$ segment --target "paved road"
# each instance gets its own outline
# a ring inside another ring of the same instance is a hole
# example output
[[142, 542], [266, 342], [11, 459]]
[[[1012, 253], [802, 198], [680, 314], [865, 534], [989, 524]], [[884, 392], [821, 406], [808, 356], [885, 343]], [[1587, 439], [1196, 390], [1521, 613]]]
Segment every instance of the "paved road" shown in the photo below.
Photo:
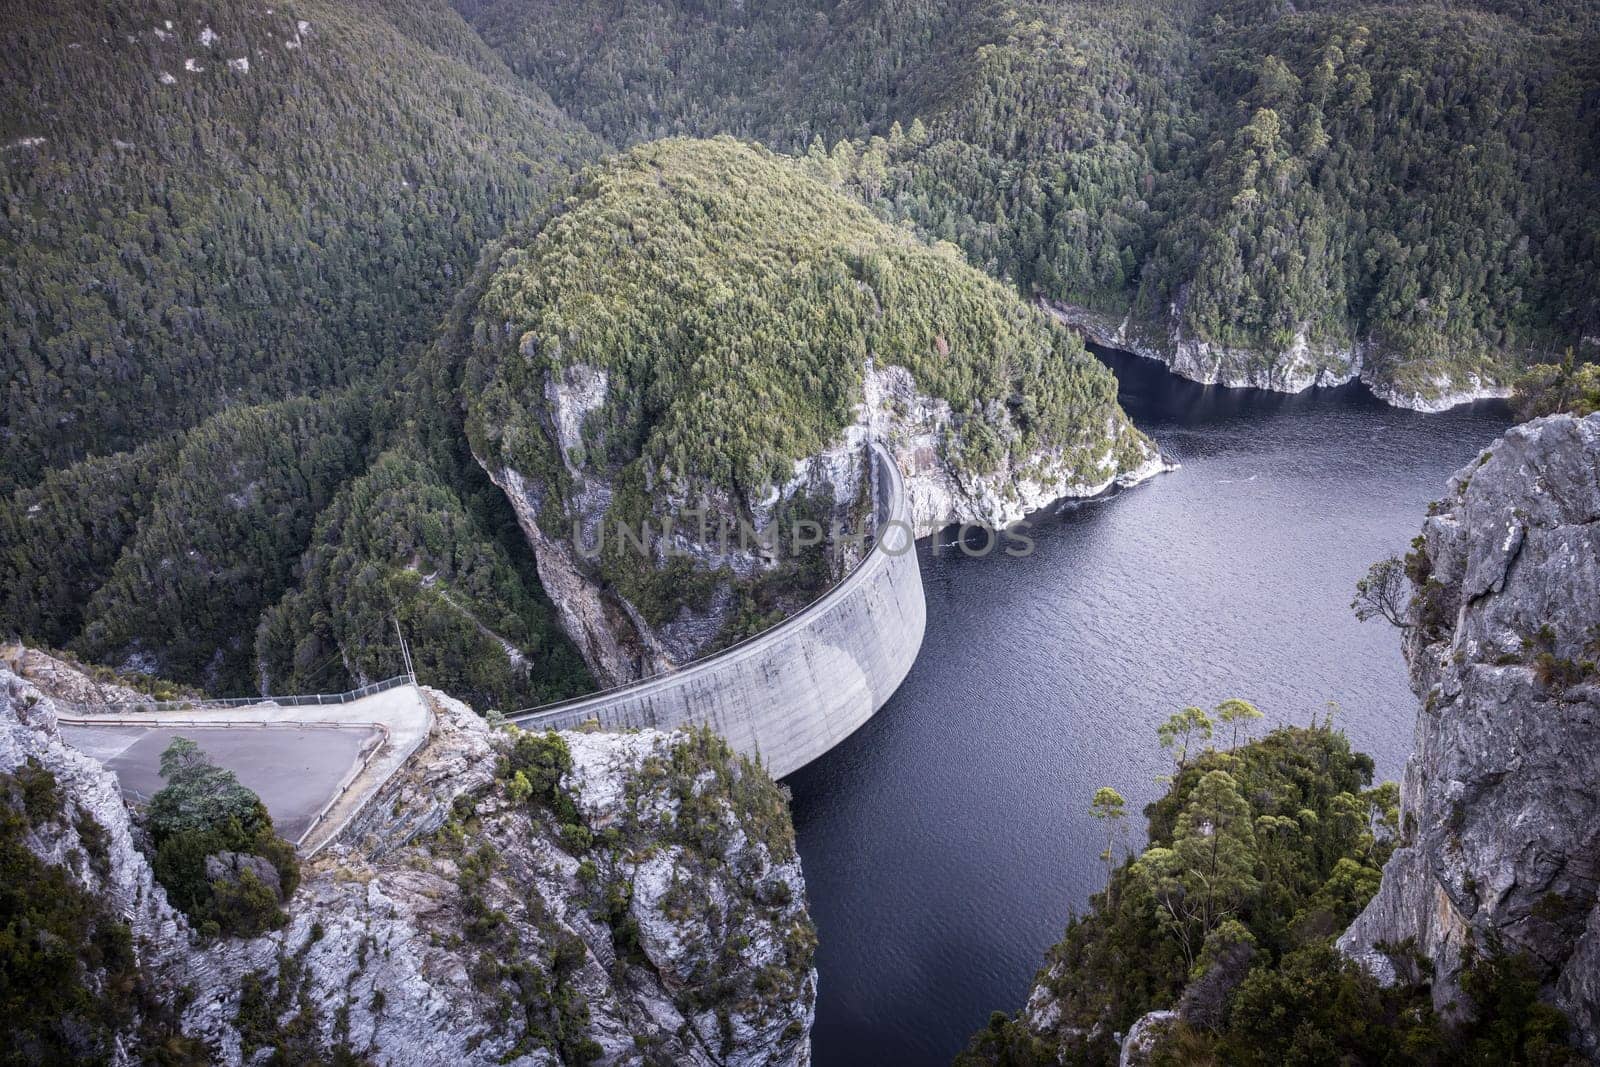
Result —
[[63, 739], [116, 773], [125, 797], [143, 803], [164, 784], [159, 773], [160, 755], [177, 735], [194, 739], [216, 764], [235, 772], [242, 783], [259, 794], [271, 814], [279, 834], [294, 843], [307, 832], [317, 812], [332, 798], [367, 746], [380, 742], [383, 732], [373, 726], [214, 726], [196, 725], [150, 728], [127, 726], [62, 724]]

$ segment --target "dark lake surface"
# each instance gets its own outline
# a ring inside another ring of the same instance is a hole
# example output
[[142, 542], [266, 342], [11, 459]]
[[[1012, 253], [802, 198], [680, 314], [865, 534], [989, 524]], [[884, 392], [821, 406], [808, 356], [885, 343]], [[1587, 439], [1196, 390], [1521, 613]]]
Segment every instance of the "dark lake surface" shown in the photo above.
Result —
[[946, 1064], [993, 1010], [1019, 1009], [1046, 950], [1096, 885], [1098, 843], [1087, 809], [1096, 786], [1122, 790], [1134, 814], [1157, 795], [1166, 761], [1155, 740], [1156, 723], [1184, 706], [1244, 696], [1265, 710], [1268, 722], [1306, 722], [1332, 702], [1355, 747], [1375, 756], [1380, 778], [1398, 778], [1409, 750], [1415, 711], [1393, 630], [1383, 623], [1358, 624], [1348, 609], [1354, 585], [1371, 561], [1405, 549], [1451, 473], [1467, 463], [1508, 424], [1501, 404], [1426, 416], [1386, 407], [1359, 385], [1293, 395], [1204, 387], [1175, 378], [1154, 362], [1104, 351], [1121, 382], [1123, 406], [1183, 469], [1121, 493], [1033, 517], [1031, 557], [967, 559], [940, 537], [919, 546], [930, 621], [920, 658], [900, 691], [866, 726], [827, 756], [788, 779], [819, 946], [820, 997], [813, 1041], [816, 1065]]

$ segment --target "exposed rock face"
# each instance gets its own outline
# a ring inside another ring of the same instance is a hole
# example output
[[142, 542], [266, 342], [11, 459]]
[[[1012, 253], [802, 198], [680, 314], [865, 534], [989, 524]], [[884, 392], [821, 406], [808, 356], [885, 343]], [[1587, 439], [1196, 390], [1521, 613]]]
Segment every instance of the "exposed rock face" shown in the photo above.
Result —
[[1353, 343], [1347, 346], [1310, 342], [1304, 326], [1283, 351], [1237, 348], [1183, 336], [1176, 328], [1166, 333], [1136, 323], [1131, 314], [1120, 319], [1086, 309], [1043, 301], [1043, 306], [1060, 320], [1078, 330], [1095, 343], [1163, 362], [1176, 374], [1196, 382], [1288, 392], [1346, 384], [1359, 378], [1378, 398], [1393, 406], [1434, 413], [1479, 400], [1510, 397], [1511, 387], [1479, 373], [1468, 373], [1458, 379], [1442, 372], [1420, 387], [1403, 387], [1391, 379], [1370, 344]]
[[116, 683], [99, 681], [89, 672], [55, 656], [18, 644], [11, 644], [0, 651], [0, 659], [6, 668], [29, 681], [45, 696], [75, 704], [87, 705], [136, 703], [149, 698], [136, 690]]
[[1179, 1012], [1167, 1010], [1150, 1012], [1140, 1017], [1130, 1028], [1121, 1045], [1118, 1067], [1141, 1067], [1149, 1061], [1150, 1054], [1166, 1035], [1179, 1018]]
[[573, 365], [546, 382], [542, 420], [571, 482], [568, 493], [572, 531], [552, 530], [546, 519], [554, 489], [512, 467], [484, 465], [492, 480], [507, 496], [533, 552], [540, 581], [558, 611], [564, 630], [577, 646], [603, 687], [661, 670], [669, 661], [649, 632], [638, 630], [622, 599], [593, 579], [591, 565], [582, 558], [581, 546], [598, 546], [613, 490], [607, 481], [585, 477], [583, 470], [582, 433], [586, 418], [605, 403], [609, 376], [601, 369]]
[[1435, 1004], [1447, 1014], [1460, 1004], [1459, 976], [1468, 947], [1525, 952], [1538, 964], [1551, 999], [1568, 1014], [1591, 1056], [1600, 1051], [1600, 795], [1600, 597], [1600, 414], [1583, 420], [1558, 415], [1516, 427], [1452, 480], [1446, 497], [1426, 521], [1412, 571], [1426, 583], [1411, 607], [1405, 649], [1414, 688], [1422, 702], [1402, 796], [1402, 843], [1385, 868], [1379, 892], [1338, 944], [1384, 979], [1394, 977], [1395, 966], [1378, 946], [1411, 938], [1435, 967]]
[[1297, 333], [1290, 346], [1279, 353], [1238, 348], [1182, 336], [1176, 329], [1168, 337], [1136, 324], [1131, 315], [1119, 319], [1085, 309], [1045, 302], [1045, 306], [1051, 313], [1098, 344], [1130, 352], [1166, 363], [1176, 374], [1199, 383], [1295, 392], [1316, 386], [1336, 386], [1352, 381], [1362, 373], [1364, 362], [1361, 348], [1343, 348], [1310, 342], [1304, 329]]
[[[722, 635], [737, 606], [729, 582], [720, 582], [701, 611], [680, 610], [674, 618], [654, 621], [598, 573], [597, 560], [606, 542], [623, 543], [610, 509], [616, 490], [611, 471], [589, 460], [584, 447], [585, 423], [607, 402], [608, 376], [602, 369], [573, 364], [548, 377], [540, 420], [563, 466], [562, 509], [551, 506], [557, 494], [535, 474], [485, 463], [490, 478], [506, 493], [534, 552], [541, 582], [560, 612], [563, 625], [604, 687], [654, 675], [696, 658]], [[704, 516], [703, 520], [689, 518], [656, 541], [651, 566], [665, 567], [669, 553], [707, 569], [722, 569], [736, 578], [750, 579], [772, 568], [777, 557], [762, 538], [788, 535], [779, 522], [787, 506], [803, 498], [827, 502], [828, 512], [817, 517], [822, 526], [858, 530], [871, 519], [865, 486], [865, 452], [847, 443], [796, 463], [792, 479], [757, 495], [734, 493], [701, 482], [661, 487], [675, 516]], [[840, 572], [860, 556], [847, 549], [832, 562]], [[756, 535], [740, 537], [741, 521]]]
[[[887, 445], [904, 475], [917, 537], [956, 522], [1001, 529], [1060, 499], [1095, 495], [1115, 485], [1130, 485], [1174, 467], [1119, 414], [1104, 427], [1105, 452], [1088, 457], [1059, 450], [1015, 459], [1008, 452], [1001, 469], [980, 475], [965, 470], [956, 459], [961, 443], [960, 423], [947, 402], [919, 392], [908, 369], [867, 365], [856, 420], [826, 449], [796, 461], [788, 481], [748, 493], [730, 492], [702, 482], [661, 487], [675, 515], [707, 515], [704, 527], [681, 523], [659, 541], [654, 566], [668, 565], [667, 550], [704, 572], [721, 569], [738, 579], [753, 579], [774, 569], [780, 556], [762, 543], [774, 535], [781, 546], [793, 544], [790, 506], [805, 501], [830, 539], [830, 570], [836, 579], [860, 559], [874, 521], [868, 448], [873, 441]], [[621, 684], [660, 673], [699, 657], [714, 646], [737, 607], [730, 583], [720, 582], [702, 611], [680, 610], [675, 618], [654, 622], [597, 573], [593, 558], [602, 540], [618, 537], [605, 523], [616, 489], [608, 472], [589, 462], [583, 446], [585, 421], [606, 404], [607, 375], [596, 368], [568, 365], [546, 383], [542, 423], [564, 466], [564, 529], [551, 529], [553, 491], [533, 474], [484, 462], [491, 479], [505, 491], [534, 550], [542, 583], [559, 610], [565, 627], [604, 686]], [[1008, 414], [996, 411], [990, 420], [1010, 432], [1005, 445], [1020, 435]], [[740, 538], [741, 521], [757, 536]]]
[[901, 367], [867, 368], [861, 419], [851, 433], [886, 442], [904, 476], [918, 537], [953, 523], [969, 523], [999, 530], [1061, 499], [1093, 496], [1115, 485], [1131, 485], [1175, 467], [1127, 425], [1106, 425], [1107, 451], [1093, 458], [1089, 475], [1060, 449], [1014, 461], [1008, 458], [1000, 470], [981, 475], [968, 472], [950, 460], [958, 433], [948, 403], [918, 393], [910, 373]]
[[1426, 412], [1441, 412], [1456, 406], [1488, 399], [1505, 399], [1512, 396], [1512, 388], [1474, 373], [1468, 373], [1460, 381], [1447, 375], [1438, 375], [1432, 381], [1428, 389], [1406, 388], [1372, 374], [1363, 373], [1362, 380], [1378, 398], [1393, 406]]
[[[45, 860], [62, 865], [130, 922], [144, 974], [164, 997], [193, 992], [181, 1016], [182, 1031], [209, 1044], [216, 1063], [245, 1063], [259, 1046], [295, 1040], [288, 1057], [341, 1048], [390, 1064], [568, 1063], [807, 1064], [816, 985], [803, 882], [782, 795], [764, 774], [732, 759], [709, 738], [646, 732], [629, 735], [565, 735], [573, 766], [561, 783], [576, 812], [565, 829], [551, 812], [512, 796], [494, 768], [509, 743], [462, 704], [436, 693], [436, 727], [425, 745], [336, 843], [307, 865], [285, 929], [254, 940], [201, 941], [155, 882], [112, 774], [59, 740], [50, 701], [28, 682], [0, 667], [0, 769], [11, 770], [31, 755], [56, 776], [70, 808], [90, 814], [107, 832], [108, 864], [73, 863], [71, 834], [35, 845]], [[295, 1038], [283, 1025], [292, 1017], [310, 1031]]]
[[[558, 611], [564, 630], [577, 646], [600, 685], [605, 687], [659, 672], [667, 664], [657, 645], [637, 628], [623, 600], [594, 578], [569, 540], [546, 532], [539, 522], [550, 494], [511, 467], [488, 469], [491, 478], [505, 493], [534, 554], [541, 585]], [[605, 513], [603, 507], [594, 513], [596, 524]]]
[[279, 873], [270, 860], [260, 856], [225, 851], [207, 856], [205, 863], [205, 871], [207, 879], [234, 882], [242, 881], [247, 874], [261, 884], [281, 896], [281, 885]]

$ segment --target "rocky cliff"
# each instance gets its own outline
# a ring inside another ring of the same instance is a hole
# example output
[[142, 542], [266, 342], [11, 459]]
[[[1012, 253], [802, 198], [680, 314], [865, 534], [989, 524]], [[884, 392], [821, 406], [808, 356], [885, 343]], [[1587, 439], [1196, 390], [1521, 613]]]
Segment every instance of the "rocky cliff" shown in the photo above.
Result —
[[[544, 800], [507, 772], [515, 763], [512, 735], [494, 732], [465, 705], [433, 692], [437, 722], [426, 744], [336, 843], [306, 866], [284, 929], [255, 939], [202, 939], [170, 905], [139, 845], [141, 831], [121, 800], [113, 774], [60, 741], [50, 698], [9, 669], [0, 668], [0, 774], [53, 778], [60, 811], [31, 825], [22, 841], [44, 868], [128, 929], [144, 1006], [117, 1022], [106, 1046], [117, 1062], [136, 1062], [153, 1038], [197, 1050], [196, 1062], [241, 1063], [271, 1047], [292, 1063], [341, 1054], [350, 1062], [496, 1064], [633, 1063], [806, 1064], [815, 994], [814, 936], [783, 795], [770, 779], [708, 734], [554, 735], [571, 764]], [[92, 992], [108, 983], [111, 964], [83, 950], [73, 979]], [[159, 1030], [151, 1005], [173, 1005]]]
[[[793, 462], [788, 478], [752, 491], [722, 489], [702, 478], [664, 476], [658, 488], [668, 504], [652, 528], [664, 533], [637, 562], [648, 563], [647, 596], [660, 581], [703, 593], [677, 599], [670, 613], [653, 612], [604, 574], [605, 545], [614, 552], [623, 544], [612, 506], [619, 492], [617, 472], [584, 463], [583, 427], [607, 399], [607, 375], [594, 367], [569, 367], [551, 376], [544, 389], [548, 415], [541, 418], [560, 459], [567, 528], [553, 527], [550, 517], [555, 494], [549, 482], [509, 465], [485, 464], [493, 481], [505, 492], [534, 551], [542, 584], [559, 611], [565, 628], [603, 684], [618, 684], [660, 673], [708, 653], [737, 634], [742, 590], [778, 586], [758, 623], [770, 624], [813, 598], [860, 560], [879, 522], [869, 445], [884, 443], [903, 474], [915, 535], [919, 538], [955, 522], [999, 530], [1060, 499], [1093, 496], [1115, 485], [1132, 485], [1174, 466], [1118, 412], [1107, 413], [1099, 452], [1057, 447], [1031, 452], [1020, 449], [1017, 422], [1000, 406], [991, 414], [1002, 444], [1002, 460], [993, 470], [974, 470], [955, 459], [963, 447], [962, 420], [947, 401], [920, 391], [910, 371], [900, 366], [875, 367], [869, 360], [864, 369], [862, 401], [855, 406], [852, 420], [829, 446]], [[797, 576], [793, 556], [807, 537], [817, 537], [817, 564]]]
[[1414, 688], [1422, 704], [1402, 792], [1402, 844], [1386, 865], [1379, 891], [1338, 945], [1382, 978], [1393, 979], [1399, 966], [1384, 949], [1411, 940], [1433, 967], [1434, 1004], [1443, 1013], [1459, 1011], [1464, 957], [1497, 947], [1528, 954], [1537, 966], [1547, 995], [1569, 1015], [1578, 1038], [1592, 1056], [1600, 1047], [1600, 672], [1600, 417], [1551, 416], [1514, 428], [1456, 477], [1426, 520], [1408, 566], [1419, 587], [1409, 609], [1404, 646]]
[[1162, 470], [1160, 454], [1117, 407], [1115, 378], [1068, 332], [963, 261], [953, 247], [930, 244], [882, 220], [792, 160], [722, 138], [653, 142], [589, 170], [564, 200], [502, 254], [476, 300], [472, 338], [459, 358], [471, 451], [514, 508], [565, 627], [603, 685], [662, 672], [765, 628], [812, 600], [857, 560], [873, 522], [867, 441], [889, 444], [903, 465], [919, 533], [959, 520], [1003, 526], [1060, 497], [1085, 495]]
[[1379, 345], [1351, 341], [1343, 344], [1312, 341], [1303, 327], [1280, 349], [1237, 347], [1186, 337], [1175, 326], [1169, 331], [1137, 323], [1131, 315], [1118, 318], [1082, 308], [1047, 302], [1045, 306], [1053, 315], [1095, 343], [1163, 362], [1177, 375], [1200, 383], [1254, 388], [1293, 393], [1314, 387], [1338, 386], [1359, 379], [1380, 399], [1393, 406], [1434, 413], [1482, 399], [1510, 397], [1511, 387], [1486, 369], [1455, 371], [1437, 369], [1420, 380], [1410, 381], [1382, 359]]

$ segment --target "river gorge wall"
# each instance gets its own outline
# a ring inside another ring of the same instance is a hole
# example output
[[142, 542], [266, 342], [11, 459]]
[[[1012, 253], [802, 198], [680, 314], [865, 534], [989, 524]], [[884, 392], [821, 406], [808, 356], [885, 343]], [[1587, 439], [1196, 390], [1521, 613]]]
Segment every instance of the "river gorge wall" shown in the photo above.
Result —
[[1385, 868], [1378, 892], [1338, 945], [1385, 981], [1403, 968], [1384, 948], [1410, 941], [1431, 965], [1435, 1008], [1450, 1016], [1462, 1010], [1461, 974], [1470, 955], [1500, 949], [1529, 956], [1547, 997], [1567, 1014], [1580, 1044], [1590, 1056], [1600, 1056], [1600, 793], [1600, 522], [1600, 414], [1578, 419], [1562, 414], [1515, 427], [1455, 478], [1426, 521], [1410, 567], [1421, 584], [1408, 612], [1404, 649], [1420, 708], [1402, 789], [1401, 844]]
[[1422, 384], [1402, 385], [1381, 369], [1376, 345], [1356, 341], [1345, 346], [1312, 341], [1303, 329], [1280, 351], [1234, 347], [1181, 336], [1174, 330], [1170, 336], [1137, 324], [1131, 314], [1121, 317], [1041, 299], [1040, 304], [1050, 314], [1096, 344], [1125, 351], [1163, 363], [1177, 375], [1202, 384], [1254, 388], [1294, 394], [1314, 387], [1334, 387], [1360, 379], [1379, 399], [1392, 406], [1424, 412], [1438, 412], [1480, 400], [1510, 398], [1512, 391], [1509, 384], [1473, 370], [1455, 375], [1440, 370]]

